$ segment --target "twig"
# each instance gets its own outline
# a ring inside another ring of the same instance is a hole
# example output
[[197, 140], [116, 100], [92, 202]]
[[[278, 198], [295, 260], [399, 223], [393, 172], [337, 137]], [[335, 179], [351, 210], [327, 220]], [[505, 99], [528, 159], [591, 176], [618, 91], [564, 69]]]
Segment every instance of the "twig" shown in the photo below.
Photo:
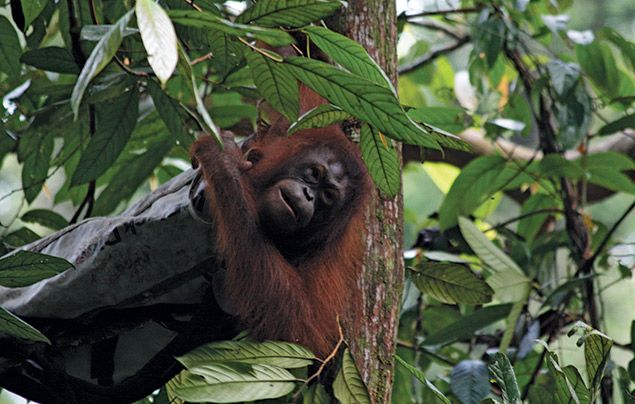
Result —
[[416, 59], [411, 62], [398, 67], [398, 74], [404, 74], [410, 72], [430, 62], [443, 55], [451, 52], [461, 47], [466, 44], [470, 41], [470, 35], [465, 35], [458, 40], [453, 44], [442, 47], [437, 48], [426, 54]]
[[521, 220], [534, 215], [550, 213], [564, 213], [563, 209], [551, 208], [544, 208], [546, 209], [541, 209], [523, 214], [495, 225], [483, 231], [485, 233], [504, 227], [510, 224]]
[[194, 65], [209, 59], [213, 56], [212, 52], [210, 52], [208, 53], [193, 60], [192, 60], [190, 64], [193, 66]]
[[439, 31], [457, 40], [462, 40], [460, 39], [464, 36], [456, 32], [455, 32], [447, 26], [441, 23], [436, 20], [427, 20], [423, 21], [408, 21], [408, 23], [417, 26], [432, 30]]
[[344, 342], [344, 336], [342, 328], [339, 320], [339, 316], [337, 316], [336, 320], [338, 327], [339, 338], [337, 343], [335, 347], [332, 351], [321, 363], [317, 371], [308, 378], [299, 389], [297, 393], [293, 397], [293, 402], [297, 402], [302, 392], [310, 383], [312, 381], [321, 375], [325, 368], [328, 363], [335, 358], [341, 347]]
[[434, 16], [453, 14], [459, 14], [474, 13], [482, 11], [482, 7], [467, 7], [465, 8], [445, 10], [430, 11], [407, 15], [405, 16], [407, 19], [419, 17]]

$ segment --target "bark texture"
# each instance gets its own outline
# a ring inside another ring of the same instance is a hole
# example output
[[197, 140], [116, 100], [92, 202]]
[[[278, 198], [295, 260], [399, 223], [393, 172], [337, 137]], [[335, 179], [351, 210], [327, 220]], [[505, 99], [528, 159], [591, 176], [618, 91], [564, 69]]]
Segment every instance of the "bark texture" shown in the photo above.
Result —
[[[366, 222], [368, 230], [364, 268], [360, 281], [362, 293], [362, 304], [355, 316], [360, 316], [355, 322], [358, 326], [349, 342], [361, 374], [368, 387], [373, 403], [389, 403], [393, 378], [393, 359], [398, 320], [400, 300], [402, 295], [404, 271], [402, 255], [402, 240], [403, 206], [401, 193], [395, 199], [387, 199], [375, 190]], [[348, 6], [339, 17], [338, 26], [333, 27], [346, 36], [360, 43], [385, 71], [396, 85], [396, 43], [397, 35], [395, 1], [391, 0], [348, 0]], [[401, 146], [396, 149], [401, 155]]]

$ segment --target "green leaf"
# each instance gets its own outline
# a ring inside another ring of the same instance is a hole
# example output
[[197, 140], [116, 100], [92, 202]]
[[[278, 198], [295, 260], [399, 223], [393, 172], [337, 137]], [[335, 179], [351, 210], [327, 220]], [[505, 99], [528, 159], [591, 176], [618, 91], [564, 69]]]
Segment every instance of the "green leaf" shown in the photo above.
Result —
[[619, 72], [616, 65], [611, 51], [609, 47], [596, 41], [588, 45], [576, 45], [576, 55], [581, 66], [584, 72], [588, 74], [598, 87], [602, 88], [608, 95], [615, 95], [619, 94]]
[[71, 96], [71, 106], [76, 119], [77, 118], [81, 101], [90, 81], [98, 74], [99, 74], [115, 55], [122, 41], [123, 37], [124, 31], [133, 14], [134, 10], [130, 10], [117, 21], [106, 33], [95, 46], [84, 66], [73, 89]]
[[522, 299], [525, 295], [530, 286], [530, 281], [519, 266], [482, 233], [470, 220], [462, 217], [458, 218], [460, 230], [463, 236], [476, 255], [492, 270], [493, 275], [486, 279], [495, 291], [498, 299], [503, 302], [516, 302]]
[[303, 396], [302, 404], [331, 404], [332, 400], [323, 385], [316, 383], [314, 383], [303, 393], [302, 398]]
[[[40, 192], [47, 178], [50, 165], [50, 161], [54, 146], [54, 139], [52, 135], [36, 132], [32, 132], [26, 136], [29, 137], [33, 148], [30, 153], [26, 156], [22, 170], [22, 185], [27, 202], [31, 203], [37, 196]], [[25, 142], [24, 138], [20, 141]]]
[[119, 168], [113, 176], [110, 182], [95, 202], [93, 214], [96, 216], [103, 216], [108, 214], [114, 210], [120, 202], [132, 196], [146, 179], [151, 175], [154, 170], [160, 163], [173, 146], [173, 142], [169, 141], [156, 142], [143, 153]]
[[463, 168], [447, 194], [439, 211], [439, 224], [441, 229], [445, 230], [455, 225], [459, 215], [469, 215], [479, 206], [484, 202], [487, 197], [499, 189], [498, 184], [503, 185], [509, 177], [509, 172], [504, 170], [506, 164], [506, 160], [499, 156], [484, 156], [473, 160]]
[[11, 288], [27, 286], [58, 274], [72, 267], [72, 264], [64, 259], [56, 257], [29, 251], [19, 251], [15, 253], [4, 258], [0, 259], [0, 285]]
[[20, 220], [27, 223], [36, 223], [52, 229], [54, 230], [58, 230], [68, 225], [68, 221], [63, 217], [57, 213], [51, 210], [43, 209], [34, 209], [27, 212], [21, 216]]
[[171, 21], [167, 14], [159, 4], [152, 0], [137, 0], [135, 10], [138, 24], [142, 40], [148, 56], [148, 61], [160, 82], [164, 83], [170, 78], [176, 67], [178, 59], [177, 44], [177, 39], [175, 31]]
[[600, 385], [613, 343], [612, 339], [596, 330], [592, 330], [582, 339], [584, 342], [584, 355], [586, 364], [586, 368], [589, 381], [590, 388], [595, 391], [599, 391]]
[[52, 344], [46, 336], [36, 329], [16, 316], [1, 307], [0, 308], [0, 331], [13, 336], [33, 341], [44, 342], [48, 344]]
[[155, 107], [160, 117], [170, 132], [183, 148], [187, 150], [194, 140], [193, 136], [187, 131], [185, 123], [181, 117], [181, 107], [178, 101], [174, 99], [164, 92], [154, 80], [148, 80], [148, 90], [152, 98]]
[[412, 278], [414, 283], [421, 292], [430, 294], [434, 298], [442, 302], [450, 304], [455, 304], [460, 303], [473, 305], [486, 303], [490, 302], [494, 292], [488, 284], [470, 271], [466, 266], [457, 264], [431, 263], [424, 263], [417, 267], [417, 270], [412, 272]]
[[586, 386], [582, 377], [577, 368], [571, 365], [565, 366], [562, 370], [567, 378], [571, 386], [575, 392], [579, 400], [580, 404], [591, 404], [591, 397], [590, 392]]
[[247, 9], [236, 18], [236, 22], [244, 24], [253, 23], [266, 27], [273, 27], [282, 26], [293, 28], [304, 26], [314, 21], [319, 20], [328, 16], [340, 9], [342, 2], [338, 0], [260, 0]]
[[630, 177], [612, 168], [599, 167], [589, 170], [590, 177], [589, 175], [588, 180], [589, 182], [614, 191], [635, 194], [635, 185]]
[[282, 368], [268, 365], [254, 365], [219, 363], [192, 368], [187, 372], [184, 380], [177, 381], [174, 391], [175, 395], [181, 399], [192, 402], [205, 402], [226, 403], [261, 400], [281, 397], [293, 391], [297, 379], [288, 371]]
[[477, 360], [463, 360], [453, 368], [450, 377], [450, 386], [452, 391], [462, 404], [477, 404], [488, 394], [490, 389], [489, 380], [489, 373], [487, 367], [483, 361]]
[[31, 25], [33, 21], [37, 18], [47, 5], [47, 0], [21, 0], [21, 4], [24, 17], [25, 21], [25, 28]]
[[630, 65], [631, 69], [635, 69], [635, 43], [628, 41], [616, 31], [608, 27], [604, 27], [601, 31], [603, 36], [610, 41], [620, 49], [624, 58]]
[[[517, 232], [524, 237], [528, 244], [532, 244], [545, 221], [552, 213], [543, 213], [541, 214], [535, 214], [521, 219], [518, 223]], [[523, 204], [521, 209], [520, 216], [527, 215], [531, 213], [546, 209], [556, 208], [556, 202], [551, 196], [542, 193], [538, 193], [529, 197]]]
[[584, 169], [591, 171], [598, 169], [612, 169], [616, 171], [635, 170], [635, 162], [627, 155], [616, 152], [606, 152], [596, 153], [581, 157], [575, 160], [575, 163], [582, 167]]
[[208, 35], [208, 39], [211, 52], [215, 56], [210, 60], [220, 76], [225, 77], [233, 69], [240, 64], [241, 60], [242, 50], [237, 41], [227, 34], [219, 31], [211, 31]]
[[333, 391], [335, 396], [341, 403], [360, 404], [370, 404], [371, 402], [365, 385], [360, 376], [354, 361], [348, 348], [346, 348], [342, 356], [342, 365], [340, 370], [337, 375], [333, 384]]
[[[102, 39], [108, 32], [114, 28], [114, 25], [105, 24], [103, 25], [84, 25], [81, 29], [80, 38], [81, 40], [90, 41], [96, 42]], [[123, 37], [125, 37], [139, 33], [139, 29], [126, 27], [123, 31]]]
[[631, 128], [631, 129], [635, 128], [635, 114], [631, 114], [620, 118], [601, 127], [598, 132], [599, 135], [606, 135], [615, 133], [624, 129]]
[[[572, 384], [568, 379], [567, 375], [559, 365], [557, 356], [548, 350], [545, 359], [550, 373], [556, 382], [553, 391], [553, 398], [554, 403], [560, 404], [581, 403]], [[545, 345], [545, 349], [547, 349], [546, 344]]]
[[361, 45], [345, 36], [323, 27], [315, 26], [311, 26], [303, 29], [304, 32], [308, 34], [311, 40], [335, 62], [358, 76], [366, 78], [378, 85], [388, 88], [394, 93], [396, 93], [391, 81], [375, 61], [370, 57], [366, 51]]
[[489, 369], [501, 390], [503, 403], [509, 404], [520, 404], [522, 401], [514, 370], [509, 360], [505, 354], [498, 352], [500, 353], [496, 353], [494, 362], [489, 365]]
[[433, 125], [450, 132], [459, 132], [466, 128], [465, 119], [466, 121], [466, 115], [463, 109], [454, 107], [420, 107], [422, 108], [411, 109], [407, 112], [408, 116], [417, 122]]
[[302, 130], [310, 128], [322, 128], [353, 118], [350, 114], [331, 104], [322, 104], [308, 111], [298, 118], [288, 129], [288, 134], [290, 135]]
[[303, 347], [293, 343], [273, 341], [257, 342], [246, 340], [239, 341], [220, 341], [207, 344], [193, 350], [184, 355], [177, 358], [186, 368], [190, 368], [214, 363], [235, 362], [250, 364], [263, 364], [286, 368], [299, 368], [309, 366], [316, 357], [310, 351]]
[[489, 325], [506, 317], [510, 312], [512, 304], [497, 305], [489, 306], [479, 309], [468, 315], [464, 316], [460, 319], [441, 329], [434, 332], [424, 340], [422, 344], [426, 346], [450, 343], [459, 340], [463, 340], [472, 338], [476, 332]]
[[368, 168], [369, 173], [374, 182], [383, 193], [390, 198], [393, 198], [399, 191], [401, 184], [401, 164], [398, 156], [390, 141], [368, 124], [363, 124], [360, 135], [360, 146], [362, 157]]
[[195, 99], [197, 111], [202, 118], [206, 128], [213, 134], [217, 142], [222, 146], [222, 141], [220, 135], [220, 131], [213, 121], [198, 91], [198, 87], [195, 75], [188, 57], [182, 46], [178, 45], [179, 59], [178, 67], [180, 71], [187, 79], [186, 83]]
[[422, 128], [407, 117], [395, 96], [389, 89], [377, 85], [367, 80], [322, 62], [302, 57], [291, 57], [284, 60], [294, 76], [320, 95], [347, 112], [369, 123], [381, 132], [394, 139], [435, 149], [440, 148], [436, 140]]
[[39, 69], [60, 73], [77, 74], [81, 71], [77, 65], [72, 55], [68, 49], [59, 47], [52, 46], [31, 50], [26, 52], [20, 57], [20, 62], [33, 66]]
[[4, 16], [0, 14], [0, 70], [8, 75], [10, 79], [14, 81], [21, 76], [21, 67], [19, 61], [22, 50], [17, 33], [9, 20]]
[[407, 362], [397, 355], [395, 355], [395, 359], [397, 363], [404, 367], [407, 371], [420, 381], [435, 397], [445, 404], [451, 404], [451, 402], [435, 385], [425, 378], [425, 376], [423, 372], [417, 368], [407, 363]]
[[280, 47], [294, 43], [293, 38], [287, 33], [281, 30], [260, 27], [253, 25], [247, 25], [235, 23], [217, 16], [209, 12], [201, 12], [190, 10], [170, 10], [168, 14], [174, 23], [197, 28], [213, 30], [240, 37], [245, 37], [252, 40], [259, 40], [275, 47]]
[[254, 83], [262, 95], [273, 108], [280, 112], [291, 122], [295, 121], [298, 116], [299, 94], [298, 84], [294, 77], [290, 75], [283, 65], [255, 51], [246, 51], [245, 53]]
[[505, 23], [500, 16], [496, 14], [489, 16], [483, 14], [478, 23], [474, 25], [473, 31], [474, 53], [478, 58], [483, 57], [490, 68], [494, 66], [498, 57], [502, 50], [506, 35], [506, 30]]
[[19, 229], [8, 234], [2, 239], [3, 243], [14, 248], [22, 246], [38, 240], [41, 238], [40, 236], [25, 226]]
[[576, 86], [580, 75], [579, 66], [572, 63], [566, 63], [559, 59], [555, 59], [546, 64], [555, 90], [558, 95], [564, 96], [572, 89]]
[[138, 113], [139, 95], [138, 90], [134, 87], [119, 98], [113, 101], [96, 105], [96, 123], [97, 129], [83, 153], [71, 181], [72, 186], [89, 182], [96, 179], [101, 175], [114, 163], [126, 144], [137, 122]]

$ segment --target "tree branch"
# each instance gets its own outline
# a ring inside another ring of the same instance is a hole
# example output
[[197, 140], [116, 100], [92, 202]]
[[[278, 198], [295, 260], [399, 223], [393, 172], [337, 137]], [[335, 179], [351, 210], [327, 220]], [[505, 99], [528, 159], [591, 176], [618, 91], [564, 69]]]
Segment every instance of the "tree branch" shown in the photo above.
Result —
[[413, 71], [426, 64], [431, 62], [437, 58], [453, 51], [461, 47], [466, 44], [470, 41], [470, 35], [465, 35], [458, 40], [454, 43], [446, 46], [437, 48], [426, 54], [416, 59], [411, 62], [398, 67], [398, 74], [404, 74]]

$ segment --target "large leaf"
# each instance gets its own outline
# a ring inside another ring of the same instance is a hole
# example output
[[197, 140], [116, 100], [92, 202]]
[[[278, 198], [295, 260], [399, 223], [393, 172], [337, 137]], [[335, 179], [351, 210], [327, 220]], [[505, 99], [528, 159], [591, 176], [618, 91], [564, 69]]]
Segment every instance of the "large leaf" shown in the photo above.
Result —
[[200, 12], [192, 10], [170, 10], [168, 14], [174, 23], [187, 26], [224, 32], [224, 33], [240, 37], [244, 37], [251, 39], [260, 40], [272, 46], [277, 47], [288, 45], [294, 42], [293, 38], [286, 32], [276, 29], [265, 28], [252, 25], [247, 25], [235, 23], [208, 12]]
[[9, 20], [4, 16], [0, 14], [0, 70], [8, 75], [11, 80], [15, 80], [20, 76], [21, 68], [19, 61], [22, 50], [17, 33]]
[[459, 399], [462, 404], [478, 404], [489, 392], [489, 375], [487, 367], [483, 361], [477, 360], [463, 360], [453, 368], [450, 377], [450, 386], [452, 391]]
[[260, 92], [269, 103], [274, 108], [286, 116], [288, 120], [292, 122], [296, 120], [298, 116], [299, 92], [297, 81], [286, 71], [285, 66], [255, 51], [247, 51], [245, 52], [254, 82]]
[[251, 364], [264, 364], [286, 368], [298, 368], [310, 365], [315, 358], [313, 354], [305, 348], [299, 345], [285, 342], [272, 341], [258, 342], [246, 340], [239, 341], [225, 341], [215, 342], [204, 345], [176, 359], [188, 368], [214, 363], [227, 362], [237, 362]]
[[527, 242], [531, 244], [539, 232], [545, 221], [551, 213], [532, 214], [533, 212], [537, 212], [542, 210], [555, 208], [557, 202], [549, 195], [541, 193], [538, 193], [531, 196], [523, 203], [520, 215], [525, 217], [518, 222], [517, 232], [524, 237]]
[[89, 83], [111, 60], [115, 55], [122, 41], [125, 29], [133, 14], [134, 10], [131, 9], [118, 20], [106, 33], [95, 46], [84, 66], [73, 89], [71, 96], [71, 107], [76, 118], [78, 114], [80, 103]]
[[195, 138], [187, 131], [185, 123], [181, 116], [181, 107], [178, 101], [174, 99], [164, 92], [154, 80], [148, 80], [148, 89], [153, 101], [155, 107], [160, 117], [170, 132], [183, 148], [187, 150]]
[[423, 372], [417, 368], [407, 363], [407, 362], [397, 355], [395, 355], [395, 359], [397, 363], [404, 367], [407, 371], [420, 381], [426, 388], [430, 390], [433, 395], [440, 401], [445, 404], [451, 404], [450, 400], [440, 391], [438, 389], [435, 385], [425, 378], [425, 376]]
[[352, 119], [352, 116], [348, 113], [333, 105], [329, 104], [322, 104], [308, 111], [298, 118], [298, 120], [291, 125], [288, 130], [289, 135], [293, 134], [301, 130], [311, 128], [319, 128], [326, 127], [345, 120]]
[[96, 179], [102, 174], [114, 163], [126, 144], [136, 124], [138, 115], [139, 93], [134, 87], [119, 98], [110, 102], [101, 103], [96, 106], [96, 123], [97, 129], [84, 151], [72, 178], [71, 184], [76, 185], [86, 183]]
[[488, 283], [493, 287], [499, 300], [503, 302], [516, 302], [524, 298], [530, 286], [530, 281], [519, 266], [482, 233], [469, 219], [459, 217], [459, 225], [462, 235], [475, 253], [492, 271], [494, 274], [487, 279]]
[[484, 202], [486, 198], [501, 187], [507, 179], [511, 179], [513, 173], [503, 170], [506, 164], [506, 160], [499, 156], [483, 156], [472, 161], [462, 169], [460, 174], [453, 183], [439, 211], [439, 223], [442, 230], [448, 229], [457, 223], [457, 217], [461, 215], [469, 215], [480, 205]]
[[138, 25], [143, 43], [148, 55], [148, 62], [159, 79], [163, 84], [170, 78], [176, 67], [178, 59], [177, 44], [177, 40], [175, 31], [171, 21], [166, 13], [160, 5], [153, 0], [137, 0], [135, 8]]
[[110, 182], [95, 202], [93, 214], [97, 216], [102, 215], [106, 215], [114, 210], [120, 202], [132, 196], [160, 163], [172, 147], [174, 143], [171, 141], [157, 141], [143, 153], [119, 168], [113, 176]]
[[583, 70], [588, 74], [598, 87], [602, 88], [608, 95], [618, 95], [620, 82], [619, 72], [610, 48], [604, 44], [600, 43], [597, 40], [587, 45], [576, 45], [576, 55]]
[[72, 267], [72, 264], [64, 259], [34, 252], [28, 251], [20, 251], [7, 257], [0, 259], [0, 285], [7, 287], [21, 287], [30, 285], [39, 281], [56, 275]]
[[[568, 378], [567, 375], [559, 365], [557, 356], [554, 353], [547, 351], [545, 358], [549, 372], [555, 380], [555, 385], [553, 389], [553, 394], [552, 399], [554, 403], [561, 404], [582, 403], [577, 395], [572, 383]], [[545, 345], [545, 349], [547, 349], [546, 344]]]
[[330, 57], [334, 61], [340, 65], [358, 76], [366, 78], [381, 86], [386, 87], [395, 92], [394, 88], [388, 77], [360, 44], [340, 34], [323, 27], [311, 26], [303, 29], [309, 36], [312, 41]]
[[20, 141], [23, 143], [27, 142], [26, 137], [33, 147], [24, 160], [24, 164], [22, 168], [22, 185], [27, 202], [32, 202], [37, 196], [41, 190], [47, 178], [50, 165], [50, 161], [54, 146], [54, 139], [52, 135], [34, 131], [30, 133]]
[[47, 4], [47, 0], [21, 0], [21, 4], [24, 17], [25, 21], [25, 27], [28, 27], [39, 15], [43, 11]]
[[236, 22], [244, 24], [253, 23], [261, 26], [268, 27], [284, 26], [293, 28], [303, 26], [328, 16], [335, 12], [342, 6], [342, 2], [338, 0], [260, 0], [247, 9], [236, 18]]
[[439, 149], [439, 144], [431, 135], [407, 117], [395, 96], [390, 90], [360, 77], [322, 62], [302, 57], [291, 57], [286, 59], [285, 63], [294, 76], [316, 92], [345, 111], [369, 123], [385, 134], [397, 140], [432, 148]]
[[457, 340], [462, 340], [471, 338], [479, 330], [489, 325], [506, 317], [510, 312], [512, 305], [508, 304], [503, 304], [481, 308], [441, 329], [434, 332], [424, 340], [423, 345], [434, 345], [453, 342]]
[[614, 133], [624, 129], [631, 128], [631, 129], [635, 128], [635, 114], [631, 114], [622, 117], [601, 127], [598, 132], [599, 135], [606, 135]]
[[412, 274], [412, 278], [415, 284], [423, 293], [427, 293], [439, 301], [450, 304], [454, 304], [461, 303], [474, 305], [488, 303], [491, 299], [494, 292], [486, 282], [480, 279], [475, 275], [464, 265], [439, 263], [424, 263], [417, 268]]
[[370, 404], [371, 402], [365, 385], [360, 376], [354, 361], [348, 348], [346, 348], [342, 357], [342, 365], [333, 384], [333, 391], [336, 398], [342, 403], [359, 404]]
[[522, 402], [520, 393], [513, 368], [509, 360], [505, 354], [500, 353], [496, 353], [494, 362], [488, 366], [501, 390], [503, 402], [507, 404], [519, 404]]
[[596, 330], [590, 330], [583, 339], [584, 343], [584, 353], [587, 373], [589, 380], [589, 385], [595, 392], [599, 391], [600, 385], [613, 343], [612, 339]]
[[383, 136], [368, 124], [364, 124], [361, 129], [360, 138], [360, 146], [362, 157], [365, 162], [371, 177], [380, 190], [387, 196], [391, 198], [395, 196], [399, 191], [401, 183], [401, 163], [395, 149], [391, 145], [390, 141]]
[[38, 341], [50, 344], [50, 340], [38, 330], [3, 308], [0, 306], [0, 332], [2, 332], [17, 337], [33, 341]]
[[23, 214], [20, 218], [21, 222], [32, 223], [37, 223], [46, 227], [56, 230], [58, 230], [68, 225], [68, 221], [63, 217], [59, 214], [51, 210], [43, 209], [33, 209]]
[[178, 382], [174, 390], [174, 394], [181, 399], [191, 402], [205, 402], [226, 403], [261, 400], [281, 397], [293, 391], [297, 379], [287, 370], [279, 367], [267, 365], [257, 365], [218, 363], [191, 368], [186, 374], [185, 380]]
[[20, 59], [20, 62], [33, 66], [40, 69], [61, 73], [78, 74], [80, 70], [71, 53], [68, 49], [59, 47], [52, 46], [32, 50], [25, 52]]

